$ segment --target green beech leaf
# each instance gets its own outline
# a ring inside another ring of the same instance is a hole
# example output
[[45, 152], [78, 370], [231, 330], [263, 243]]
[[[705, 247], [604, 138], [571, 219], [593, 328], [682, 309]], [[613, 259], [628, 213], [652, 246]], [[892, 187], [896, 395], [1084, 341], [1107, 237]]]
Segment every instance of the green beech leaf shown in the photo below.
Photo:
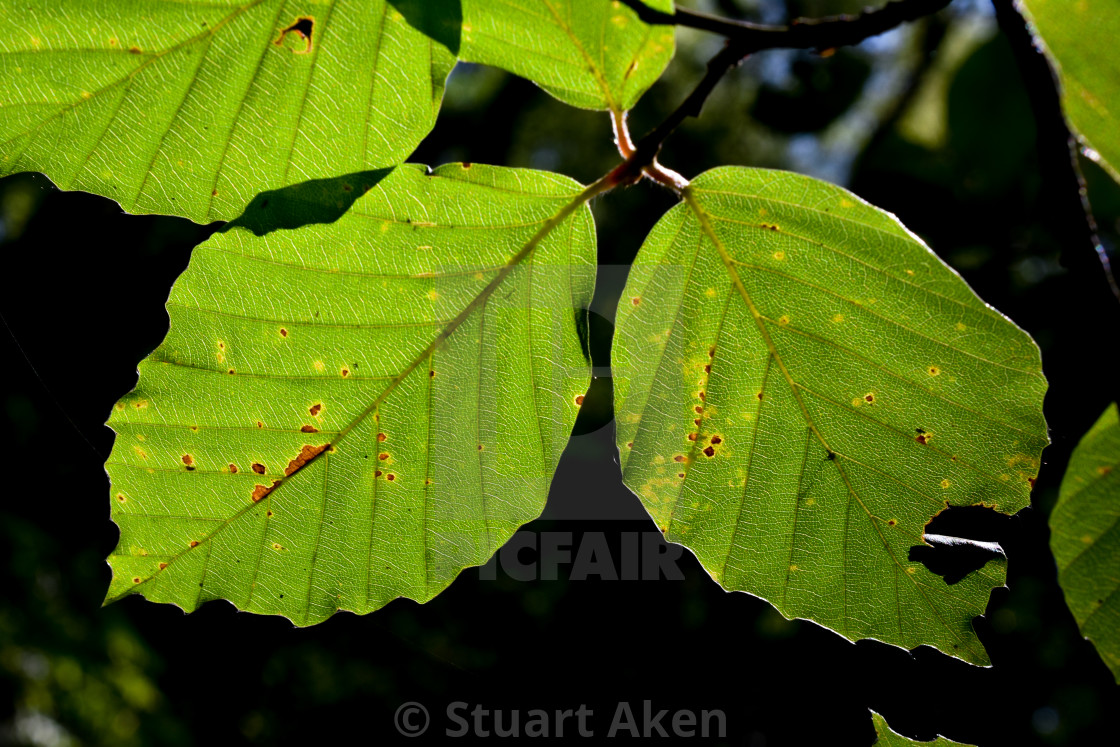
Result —
[[907, 648], [926, 644], [975, 664], [989, 661], [970, 624], [983, 611], [991, 589], [1005, 581], [1002, 556], [952, 585], [908, 557], [911, 547], [922, 545], [925, 524], [946, 506], [983, 504], [1008, 514], [1025, 508], [1047, 436], [1041, 408], [1045, 386], [1038, 349], [1026, 334], [986, 304], [897, 220], [839, 188], [798, 174], [723, 167], [700, 176], [651, 232], [636, 259], [620, 305], [613, 356], [619, 445], [625, 481], [669, 538], [690, 548], [710, 574], [729, 590], [743, 590], [768, 600], [785, 616], [809, 619], [852, 639], [871, 638]]
[[1060, 582], [1067, 602], [1083, 634], [1092, 642], [1120, 684], [1120, 423], [1117, 406], [1113, 403], [1075, 448], [1061, 486], [1058, 501], [1050, 517], [1051, 549], [1057, 561]]
[[116, 405], [109, 423], [118, 435], [107, 467], [121, 542], [109, 559], [113, 570], [109, 601], [134, 592], [190, 610], [207, 599], [226, 598], [242, 610], [285, 615], [300, 625], [314, 623], [341, 609], [367, 613], [400, 596], [425, 601], [447, 586], [464, 567], [481, 564], [521, 525], [537, 516], [591, 376], [577, 334], [577, 320], [591, 297], [594, 274], [594, 229], [581, 187], [564, 177], [529, 171], [449, 164], [426, 176], [423, 167], [407, 165], [390, 172], [335, 223], [258, 234], [235, 225], [198, 247], [167, 302], [171, 330], [162, 345], [140, 365], [139, 386]]
[[[532, 80], [561, 101], [582, 108], [620, 112], [630, 109], [663, 72], [674, 52], [673, 26], [650, 26], [639, 20], [633, 9], [613, 0], [462, 0], [463, 21], [461, 59], [498, 67]], [[672, 13], [672, 0], [649, 0], [648, 5]]]
[[8, 29], [0, 40], [0, 172], [42, 171], [64, 189], [86, 190], [115, 199], [129, 212], [183, 215], [199, 222], [235, 218], [258, 193], [315, 178], [395, 165], [403, 160], [432, 128], [453, 58], [449, 51], [412, 27], [386, 0], [340, 0], [292, 3], [281, 0], [30, 0], [0, 0], [0, 14]]
[[912, 745], [930, 745], [934, 747], [951, 747], [956, 744], [962, 747], [973, 747], [963, 743], [952, 741], [940, 736], [933, 741], [923, 742], [912, 740], [893, 731], [881, 715], [872, 711], [871, 715], [877, 738], [874, 744], [878, 747], [906, 747]]
[[1120, 39], [1120, 0], [1022, 0], [1022, 6], [1035, 31], [1056, 65], [1062, 88], [1062, 101], [1067, 117], [1096, 155], [1096, 159], [1115, 179], [1120, 180], [1120, 57], [1115, 52], [1116, 39]]

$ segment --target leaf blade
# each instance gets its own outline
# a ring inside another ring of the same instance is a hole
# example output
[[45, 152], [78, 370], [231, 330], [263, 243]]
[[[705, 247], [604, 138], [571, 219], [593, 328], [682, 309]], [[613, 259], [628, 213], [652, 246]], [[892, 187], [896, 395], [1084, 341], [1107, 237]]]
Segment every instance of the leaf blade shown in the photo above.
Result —
[[1083, 635], [1092, 642], [1119, 684], [1120, 682], [1120, 593], [1120, 582], [1114, 575], [1120, 561], [1120, 423], [1116, 404], [1111, 404], [1075, 448], [1060, 488], [1058, 501], [1050, 516], [1051, 539], [1050, 546], [1058, 565], [1059, 579], [1067, 603]]
[[115, 199], [129, 212], [183, 215], [199, 223], [236, 217], [256, 194], [309, 179], [397, 165], [433, 127], [446, 77], [455, 61], [448, 50], [412, 28], [386, 0], [363, 3], [335, 0], [306, 16], [297, 16], [280, 0], [213, 3], [85, 0], [62, 8], [52, 3], [0, 5], [0, 12], [22, 31], [0, 39], [0, 106], [5, 114], [0, 131], [0, 172], [42, 171], [63, 189], [80, 189]]
[[972, 746], [950, 740], [940, 736], [933, 740], [928, 742], [912, 740], [893, 731], [887, 723], [884, 717], [872, 710], [871, 715], [877, 738], [875, 744], [884, 747], [907, 747], [913, 745], [932, 745], [936, 747], [951, 747], [955, 745], [962, 747], [972, 747]]
[[[802, 176], [728, 167], [703, 174], [652, 231], [639, 253], [620, 306], [614, 351], [619, 446], [624, 479], [669, 538], [686, 544], [724, 588], [748, 591], [773, 603], [786, 617], [805, 617], [854, 639], [870, 637], [907, 648], [928, 644], [977, 664], [988, 661], [971, 627], [971, 617], [982, 613], [990, 589], [1003, 583], [1003, 560], [991, 561], [950, 588], [908, 555], [929, 520], [945, 506], [982, 502], [1006, 513], [1025, 507], [1046, 434], [1041, 416], [1042, 377], [1037, 350], [1031, 339], [986, 305], [897, 221], [841, 189]], [[998, 412], [987, 399], [995, 390], [1002, 395]]]
[[[674, 53], [673, 27], [646, 25], [631, 8], [606, 0], [506, 0], [500, 4], [480, 0], [463, 0], [462, 60], [495, 66], [532, 80], [561, 101], [580, 108], [626, 112], [660, 76]], [[672, 12], [672, 0], [660, 0], [648, 4], [666, 12]]]
[[210, 598], [227, 598], [241, 609], [286, 616], [301, 625], [323, 620], [339, 608], [368, 613], [400, 595], [426, 602], [466, 567], [483, 563], [520, 525], [538, 515], [590, 377], [576, 332], [576, 317], [591, 298], [594, 235], [586, 202], [592, 193], [561, 177], [513, 169], [451, 165], [427, 175], [420, 167], [400, 167], [380, 182], [337, 222], [259, 236], [237, 226], [201, 245], [168, 301], [172, 332], [141, 368], [140, 386], [116, 405], [110, 423], [118, 435], [108, 466], [121, 542], [110, 559], [114, 574], [109, 600], [137, 592], [190, 610]]
[[1120, 119], [1114, 102], [1120, 100], [1120, 63], [1110, 47], [1120, 34], [1120, 6], [1113, 0], [1081, 0], [1075, 3], [1060, 2], [1056, 0], [1023, 0], [1022, 7], [1035, 32], [1054, 63], [1061, 83], [1063, 108], [1072, 125], [1092, 151], [1092, 157], [1120, 182]]

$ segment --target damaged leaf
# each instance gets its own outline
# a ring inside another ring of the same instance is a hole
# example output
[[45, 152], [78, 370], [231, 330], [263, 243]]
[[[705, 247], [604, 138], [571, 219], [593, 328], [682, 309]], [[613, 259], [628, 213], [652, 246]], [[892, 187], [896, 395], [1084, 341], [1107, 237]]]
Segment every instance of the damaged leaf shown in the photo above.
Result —
[[990, 591], [1004, 582], [1005, 559], [998, 555], [951, 586], [908, 554], [922, 543], [926, 524], [946, 506], [983, 504], [1008, 514], [1025, 508], [1047, 436], [1041, 408], [1045, 385], [1038, 349], [1028, 335], [976, 297], [965, 283], [897, 220], [840, 188], [797, 174], [725, 167], [701, 175], [652, 231], [635, 260], [619, 309], [613, 354], [618, 440], [625, 480], [669, 539], [688, 546], [720, 585], [768, 599], [785, 617], [810, 619], [851, 639], [872, 638], [909, 649], [925, 644], [974, 664], [989, 663], [970, 621], [985, 610]]
[[334, 0], [309, 6], [311, 13], [298, 14], [283, 0], [166, 1], [162, 0], [85, 0], [65, 3], [0, 1], [0, 14], [9, 24], [0, 44], [0, 174], [40, 170], [62, 188], [88, 191], [117, 200], [128, 212], [179, 215], [200, 222], [236, 218], [256, 194], [312, 179], [395, 165], [402, 161], [432, 128], [454, 58], [446, 48], [416, 30], [385, 0]]
[[594, 276], [594, 231], [585, 190], [569, 179], [541, 172], [452, 164], [431, 172], [412, 164], [393, 170], [336, 222], [258, 235], [236, 224], [199, 246], [168, 300], [171, 328], [162, 345], [141, 364], [138, 388], [116, 404], [109, 423], [118, 435], [108, 466], [121, 542], [109, 559], [113, 572], [109, 601], [133, 593], [191, 610], [209, 599], [228, 599], [242, 610], [286, 616], [300, 625], [322, 621], [340, 608], [364, 614], [402, 596], [425, 602], [448, 585], [463, 568], [484, 563], [522, 524], [538, 516], [591, 375], [577, 334], [577, 319], [590, 300]]

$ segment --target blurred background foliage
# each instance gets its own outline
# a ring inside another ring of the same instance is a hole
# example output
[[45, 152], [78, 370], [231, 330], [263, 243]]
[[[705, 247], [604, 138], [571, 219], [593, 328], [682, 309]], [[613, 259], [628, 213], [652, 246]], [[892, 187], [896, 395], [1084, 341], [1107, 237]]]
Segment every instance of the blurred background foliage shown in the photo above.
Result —
[[[689, 120], [666, 145], [661, 161], [689, 177], [723, 163], [791, 169], [836, 182], [900, 217], [988, 301], [1030, 332], [1040, 344], [1051, 389], [1046, 408], [1053, 435], [1031, 509], [1011, 519], [983, 510], [946, 512], [936, 530], [1001, 543], [1010, 557], [1009, 588], [997, 590], [978, 628], [995, 665], [977, 669], [922, 648], [912, 654], [867, 641], [854, 645], [809, 623], [786, 621], [759, 599], [721, 592], [687, 553], [681, 560], [682, 581], [580, 582], [487, 580], [472, 570], [427, 606], [400, 600], [364, 619], [344, 613], [313, 629], [295, 629], [285, 620], [240, 614], [221, 601], [190, 615], [134, 598], [100, 609], [109, 574], [103, 559], [116, 543], [103, 465], [113, 439], [103, 422], [113, 402], [135, 384], [135, 364], [158, 344], [168, 325], [162, 303], [194, 246], [216, 229], [173, 218], [123, 215], [116, 204], [84, 193], [60, 193], [38, 174], [0, 179], [4, 335], [5, 499], [0, 505], [0, 745], [136, 745], [309, 743], [355, 736], [393, 740], [392, 713], [403, 700], [424, 701], [435, 714], [455, 699], [507, 708], [590, 708], [609, 714], [619, 699], [650, 700], [665, 708], [723, 708], [729, 716], [728, 742], [755, 745], [872, 742], [870, 707], [902, 733], [929, 740], [937, 731], [960, 741], [982, 744], [1100, 744], [1114, 740], [1120, 696], [1107, 670], [1077, 630], [1058, 587], [1045, 523], [1070, 451], [1105, 406], [1117, 376], [1110, 361], [1118, 330], [1101, 327], [1100, 303], [1084, 274], [1065, 267], [1062, 254], [1081, 251], [1069, 226], [1056, 219], [1047, 175], [1040, 170], [1034, 120], [1016, 60], [986, 0], [959, 0], [937, 16], [830, 54], [774, 50], [753, 56], [722, 83], [698, 120]], [[653, 529], [617, 476], [610, 425], [609, 325], [629, 262], [672, 196], [644, 182], [595, 202], [602, 267], [589, 335], [598, 373], [536, 531], [603, 531], [617, 547], [621, 533]], [[606, 115], [566, 108], [526, 82], [492, 69], [462, 65], [452, 74], [439, 124], [411, 160], [429, 163], [468, 161], [554, 170], [588, 183], [617, 163]], [[676, 61], [630, 116], [636, 137], [652, 127], [686, 95], [722, 41], [680, 29]], [[764, 23], [860, 10], [860, 0], [705, 0], [692, 6]], [[1120, 188], [1092, 163], [1081, 162], [1104, 244], [1112, 251], [1120, 234]]]

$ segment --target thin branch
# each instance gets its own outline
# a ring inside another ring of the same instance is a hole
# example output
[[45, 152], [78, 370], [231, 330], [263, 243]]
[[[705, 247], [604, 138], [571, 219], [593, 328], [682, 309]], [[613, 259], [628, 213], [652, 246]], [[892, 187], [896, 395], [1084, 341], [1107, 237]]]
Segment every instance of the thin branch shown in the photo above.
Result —
[[651, 24], [674, 25], [702, 30], [721, 35], [738, 44], [744, 55], [768, 49], [812, 49], [823, 50], [856, 44], [903, 24], [937, 12], [949, 5], [952, 0], [896, 0], [879, 9], [856, 15], [847, 15], [818, 19], [798, 19], [788, 26], [770, 26], [724, 18], [681, 8], [672, 13], [655, 10], [640, 0], [621, 0], [622, 3], [634, 10], [641, 20]]
[[1120, 301], [1120, 289], [1108, 256], [1097, 235], [1097, 229], [1078, 162], [1079, 146], [1063, 114], [1059, 84], [1054, 71], [1046, 57], [1037, 47], [1025, 20], [1012, 0], [995, 0], [997, 20], [1013, 51], [1025, 85], [1037, 128], [1038, 150], [1043, 181], [1053, 198], [1055, 220], [1061, 234], [1071, 235], [1062, 256], [1063, 264], [1072, 269], [1082, 268], [1093, 271], [1092, 265], [1099, 265], [1113, 295]]
[[675, 173], [658, 165], [656, 158], [666, 138], [687, 118], [699, 116], [705, 102], [725, 74], [752, 53], [772, 48], [827, 49], [859, 42], [905, 23], [933, 13], [947, 6], [951, 0], [899, 0], [876, 10], [857, 15], [796, 22], [788, 27], [770, 27], [723, 19], [682, 9], [671, 15], [654, 10], [639, 0], [621, 0], [647, 22], [687, 26], [720, 33], [728, 37], [727, 45], [707, 63], [707, 72], [688, 97], [661, 123], [633, 147], [624, 150], [619, 134], [619, 118], [615, 120], [616, 140], [627, 163], [638, 168], [637, 172], [678, 191], [688, 182]]

